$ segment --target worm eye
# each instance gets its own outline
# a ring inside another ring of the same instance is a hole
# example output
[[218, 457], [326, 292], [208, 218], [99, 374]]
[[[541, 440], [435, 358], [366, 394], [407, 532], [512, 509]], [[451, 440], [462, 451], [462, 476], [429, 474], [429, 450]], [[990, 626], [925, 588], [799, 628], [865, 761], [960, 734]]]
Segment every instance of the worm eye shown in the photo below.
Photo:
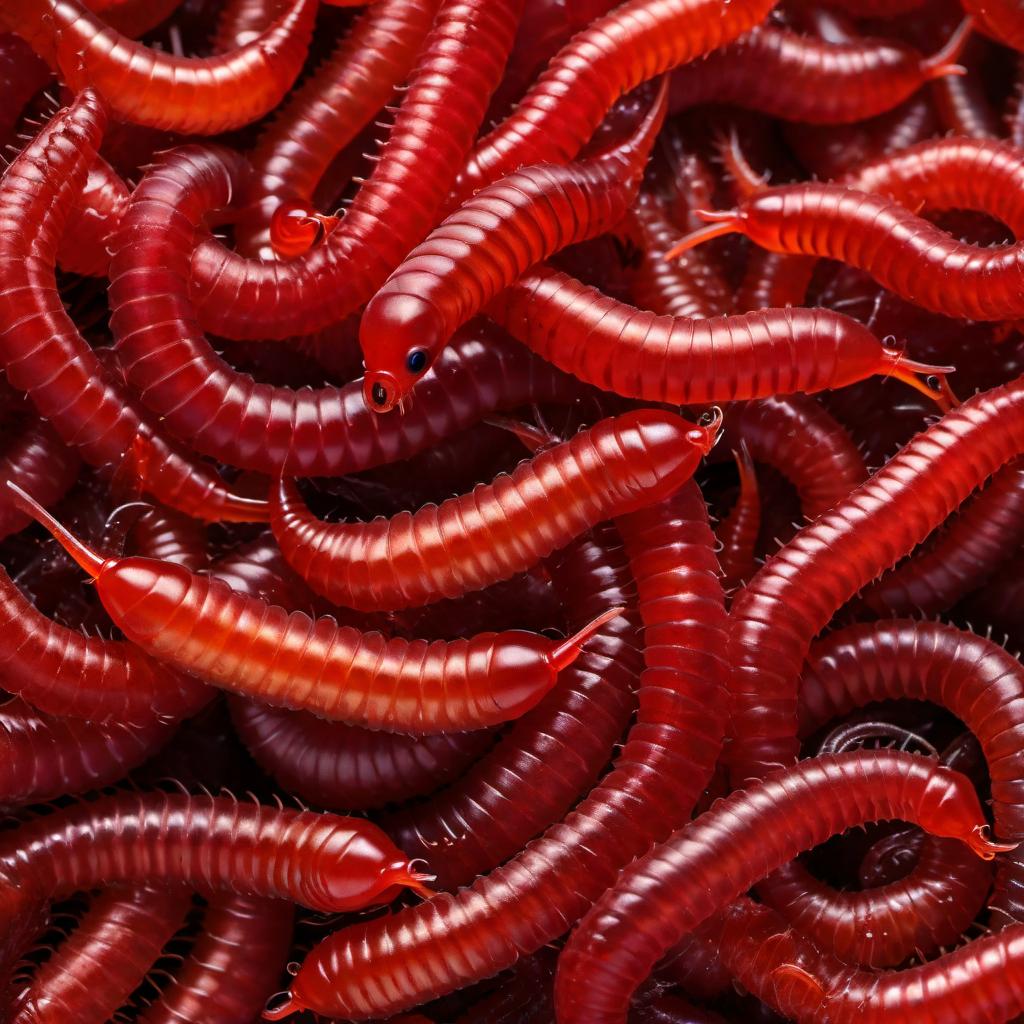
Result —
[[382, 406], [386, 404], [387, 400], [387, 392], [381, 383], [374, 383], [372, 387], [372, 398], [375, 404]]
[[427, 368], [428, 359], [426, 351], [422, 349], [414, 349], [407, 355], [407, 368], [411, 374], [420, 374]]

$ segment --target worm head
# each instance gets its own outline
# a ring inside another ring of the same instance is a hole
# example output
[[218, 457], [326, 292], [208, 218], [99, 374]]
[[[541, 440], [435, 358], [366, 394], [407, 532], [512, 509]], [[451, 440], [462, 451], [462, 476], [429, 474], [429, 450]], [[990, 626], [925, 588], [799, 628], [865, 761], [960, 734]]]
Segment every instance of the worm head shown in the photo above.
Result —
[[996, 843], [990, 839], [976, 791], [971, 783], [961, 774], [942, 767], [936, 767], [928, 781], [918, 809], [918, 823], [933, 835], [959, 839], [968, 845], [974, 853], [986, 860], [992, 860], [997, 854], [1014, 849], [1016, 845]]
[[701, 415], [697, 425], [687, 432], [687, 439], [700, 448], [705, 456], [713, 449], [719, 439], [724, 416], [721, 409], [716, 406]]

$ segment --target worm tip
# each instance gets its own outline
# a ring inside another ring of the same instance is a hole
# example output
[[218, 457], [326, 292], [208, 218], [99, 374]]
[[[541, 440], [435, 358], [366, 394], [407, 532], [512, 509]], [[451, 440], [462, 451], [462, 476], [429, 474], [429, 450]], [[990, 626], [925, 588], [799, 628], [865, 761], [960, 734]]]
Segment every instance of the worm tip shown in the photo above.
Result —
[[705, 225], [685, 235], [678, 243], [665, 253], [664, 260], [669, 261], [706, 242], [725, 235], [740, 232], [742, 228], [742, 222], [738, 211], [734, 210], [723, 211], [697, 210], [695, 214], [705, 221]]
[[983, 824], [975, 826], [966, 842], [975, 854], [985, 860], [993, 860], [997, 854], [1011, 852], [1018, 847], [1019, 843], [997, 843], [990, 838], [988, 825]]
[[573, 662], [579, 655], [585, 643], [607, 622], [619, 616], [626, 610], [620, 606], [608, 610], [594, 619], [575, 634], [560, 643], [549, 655], [549, 661], [556, 672], [565, 668]]

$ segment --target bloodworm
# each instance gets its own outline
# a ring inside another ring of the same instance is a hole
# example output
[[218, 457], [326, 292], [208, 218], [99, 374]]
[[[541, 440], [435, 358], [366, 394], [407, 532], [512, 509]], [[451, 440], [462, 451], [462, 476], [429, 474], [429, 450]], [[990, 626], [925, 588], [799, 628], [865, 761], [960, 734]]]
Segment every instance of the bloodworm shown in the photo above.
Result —
[[616, 521], [629, 552], [645, 629], [645, 670], [641, 678], [638, 718], [613, 769], [578, 807], [512, 860], [456, 895], [442, 894], [421, 907], [336, 932], [311, 951], [292, 986], [289, 1000], [264, 1013], [266, 1019], [280, 1019], [306, 1006], [328, 1016], [359, 1019], [387, 1016], [497, 973], [561, 935], [614, 880], [620, 868], [669, 833], [673, 822], [685, 821], [711, 776], [723, 738], [722, 690], [728, 671], [725, 650], [727, 616], [705, 506], [697, 486], [690, 482], [667, 502]]
[[916, 822], [933, 834], [962, 840], [979, 856], [989, 860], [1014, 846], [991, 842], [977, 795], [967, 779], [926, 759], [897, 752], [865, 751], [808, 759], [724, 799], [625, 870], [576, 927], [562, 953], [556, 977], [556, 1008], [561, 1024], [625, 1024], [631, 994], [665, 952], [683, 936], [779, 866], [850, 827], [873, 821], [895, 818]]
[[382, 148], [371, 174], [348, 207], [342, 223], [318, 246], [301, 258], [287, 263], [246, 260], [209, 237], [195, 248], [190, 279], [204, 327], [221, 336], [246, 339], [282, 338], [315, 331], [335, 323], [365, 303], [406, 255], [436, 225], [438, 212], [473, 142], [510, 49], [523, 0], [444, 0], [409, 81], [387, 142]]
[[[375, 0], [313, 76], [294, 92], [263, 133], [249, 157], [254, 173], [248, 192], [253, 197], [235, 229], [236, 246], [241, 254], [267, 256], [272, 214], [285, 200], [309, 205], [315, 189], [332, 161], [392, 98], [395, 88], [406, 79], [425, 41], [440, 4], [439, 0]], [[300, 245], [289, 254], [299, 255], [311, 246], [317, 225], [309, 218], [303, 218]]]
[[235, 1024], [256, 1019], [260, 1010], [277, 985], [292, 939], [293, 907], [285, 902], [228, 893], [213, 897], [202, 921], [202, 930], [187, 957], [175, 973], [174, 980], [139, 1017], [139, 1024]]
[[107, 889], [95, 899], [70, 936], [57, 949], [52, 957], [36, 970], [27, 988], [16, 996], [5, 1019], [11, 1024], [102, 1024], [115, 1015], [144, 980], [163, 948], [183, 923], [190, 903], [188, 891], [179, 887], [153, 888], [140, 886], [130, 889]]
[[152, 509], [141, 516], [127, 533], [126, 552], [149, 558], [178, 563], [196, 573], [204, 568], [208, 561], [205, 524], [167, 509]]
[[476, 193], [451, 214], [410, 253], [369, 302], [361, 320], [359, 336], [366, 366], [364, 385], [366, 402], [377, 411], [388, 411], [400, 402], [436, 359], [455, 331], [531, 266], [570, 245], [603, 234], [620, 221], [638, 193], [643, 170], [665, 115], [667, 83], [663, 82], [649, 112], [626, 140], [595, 157], [564, 166], [544, 164], [523, 168]]
[[0, 707], [0, 805], [7, 807], [48, 801], [60, 796], [79, 793], [116, 782], [151, 755], [173, 733], [174, 723], [154, 720], [140, 727], [130, 727], [117, 722], [102, 725], [43, 715], [16, 698]]
[[98, 596], [113, 621], [131, 641], [152, 654], [225, 689], [280, 706], [313, 711], [322, 717], [394, 731], [423, 734], [480, 728], [514, 718], [533, 706], [554, 684], [559, 672], [574, 661], [591, 634], [622, 609], [615, 609], [561, 642], [521, 631], [487, 633], [450, 642], [407, 641], [340, 625], [330, 616], [317, 619], [238, 593], [216, 578], [195, 575], [177, 564], [136, 557], [104, 558], [71, 535], [30, 498], [16, 488], [22, 507], [33, 511], [95, 582]]
[[216, 31], [212, 43], [212, 48], [215, 53], [227, 53], [251, 42], [266, 31], [273, 22], [278, 12], [278, 0], [226, 0], [220, 10]]
[[516, 338], [545, 359], [587, 383], [627, 397], [676, 404], [694, 404], [759, 398], [780, 393], [812, 392], [845, 386], [876, 374], [895, 377], [939, 402], [943, 400], [938, 390], [914, 374], [940, 375], [951, 370], [910, 361], [901, 351], [885, 346], [866, 328], [852, 319], [825, 309], [774, 309], [740, 315], [700, 319], [661, 316], [626, 305], [548, 266], [530, 269], [488, 306], [488, 312]]
[[695, 427], [672, 413], [646, 409], [603, 420], [568, 441], [543, 450], [508, 474], [441, 504], [364, 524], [327, 524], [310, 514], [293, 483], [281, 482], [274, 496], [272, 527], [285, 558], [307, 583], [334, 603], [368, 611], [411, 607], [477, 590], [528, 569], [599, 522], [654, 503], [674, 492], [694, 471], [716, 441], [719, 420], [706, 427]]
[[1024, 384], [1020, 380], [975, 396], [910, 441], [885, 467], [786, 544], [742, 591], [731, 610], [731, 642], [733, 726], [738, 742], [732, 746], [734, 779], [760, 776], [773, 765], [791, 762], [796, 755], [796, 685], [802, 662], [813, 638], [848, 599], [919, 544], [994, 472], [1024, 449]]
[[884, 113], [900, 103], [927, 82], [948, 75], [965, 75], [965, 69], [954, 63], [971, 33], [971, 21], [965, 21], [937, 53], [926, 59], [913, 48], [895, 41], [860, 38], [847, 43], [831, 43], [809, 38], [784, 29], [765, 27], [754, 30], [734, 43], [707, 56], [702, 62], [685, 66], [672, 73], [672, 113], [706, 102], [731, 103], [788, 120], [822, 124], [854, 123]]
[[0, 24], [22, 36], [59, 76], [65, 85], [76, 92], [92, 88], [109, 105], [112, 113], [121, 120], [182, 133], [212, 135], [250, 123], [277, 106], [296, 77], [304, 61], [319, 0], [295, 0], [261, 36], [227, 55], [204, 58], [187, 58], [161, 52], [132, 41], [73, 0], [8, 0], [0, 14]]
[[735, 589], [756, 573], [756, 543], [761, 523], [761, 504], [754, 461], [745, 442], [734, 454], [739, 474], [739, 494], [727, 517], [720, 524], [716, 533], [720, 545], [719, 558], [722, 570], [723, 586], [727, 592]]
[[[405, 853], [427, 858], [436, 871], [436, 888], [450, 891], [491, 870], [519, 852], [533, 838], [566, 815], [576, 801], [594, 785], [635, 709], [633, 694], [643, 666], [637, 614], [629, 612], [606, 624], [539, 705], [521, 718], [486, 756], [434, 798], [398, 811], [379, 822]], [[570, 626], [581, 625], [610, 608], [629, 605], [631, 581], [625, 552], [613, 526], [609, 523], [549, 560], [550, 575], [570, 613]]]
[[102, 156], [97, 155], [89, 171], [84, 188], [72, 204], [57, 250], [57, 262], [63, 270], [89, 276], [106, 277], [110, 259], [110, 247], [114, 233], [121, 223], [129, 203], [129, 188]]
[[381, 420], [365, 409], [360, 382], [344, 388], [290, 389], [260, 383], [228, 366], [214, 351], [201, 330], [188, 291], [189, 259], [196, 227], [209, 207], [225, 204], [241, 171], [240, 157], [226, 150], [186, 145], [160, 158], [139, 185], [117, 236], [110, 269], [111, 326], [117, 340], [118, 358], [145, 403], [193, 448], [234, 465], [278, 475], [343, 475], [416, 454], [496, 408], [556, 398], [567, 392], [564, 378], [496, 339], [494, 330], [466, 328], [414, 393], [405, 415], [396, 414]]
[[120, 466], [139, 438], [146, 440], [153, 451], [150, 476], [144, 481], [145, 488], [166, 504], [199, 517], [251, 520], [265, 516], [265, 503], [233, 494], [214, 472], [168, 444], [137, 411], [125, 387], [108, 373], [93, 350], [87, 345], [63, 307], [53, 271], [56, 247], [70, 204], [80, 192], [102, 135], [106, 115], [95, 95], [87, 90], [66, 110], [57, 115], [9, 167], [0, 184], [0, 268], [5, 286], [0, 290], [0, 355], [11, 385], [27, 392], [38, 410], [68, 444], [75, 446], [87, 461], [100, 467]]

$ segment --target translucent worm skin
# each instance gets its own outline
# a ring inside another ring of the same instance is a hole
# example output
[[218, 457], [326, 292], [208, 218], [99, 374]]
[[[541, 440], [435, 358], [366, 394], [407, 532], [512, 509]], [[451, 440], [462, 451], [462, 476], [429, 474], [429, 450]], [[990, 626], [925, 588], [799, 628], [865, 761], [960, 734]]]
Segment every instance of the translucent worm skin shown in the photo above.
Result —
[[963, 840], [980, 856], [990, 859], [1002, 848], [986, 840], [984, 816], [973, 787], [964, 777], [925, 759], [896, 752], [863, 751], [809, 759], [719, 801], [713, 808], [624, 870], [613, 887], [595, 904], [573, 932], [560, 958], [556, 981], [556, 1007], [560, 1023], [573, 1024], [625, 1024], [631, 994], [665, 952], [686, 934], [774, 869], [851, 826], [895, 817], [917, 823], [933, 834]]
[[[940, 623], [898, 620], [848, 627], [815, 644], [811, 650], [800, 691], [801, 731], [810, 731], [818, 724], [876, 700], [905, 699], [927, 700], [944, 707], [963, 720], [979, 740], [987, 760], [992, 782], [992, 805], [997, 833], [1012, 839], [1024, 839], [1024, 789], [1021, 784], [1021, 751], [1006, 739], [1018, 729], [1024, 700], [1024, 672], [1019, 661], [994, 642]], [[996, 890], [990, 903], [1007, 917], [1019, 920], [1024, 914], [1024, 867], [1017, 853], [1000, 862]]]
[[723, 585], [727, 592], [734, 589], [756, 572], [755, 551], [757, 538], [761, 522], [761, 503], [754, 462], [744, 445], [735, 455], [739, 474], [739, 493], [735, 503], [728, 515], [720, 524], [716, 533], [721, 548], [719, 556], [723, 577]]
[[164, 946], [183, 924], [190, 902], [188, 891], [177, 887], [162, 889], [141, 886], [128, 890], [110, 888], [97, 897], [72, 933], [35, 973], [27, 989], [18, 996], [5, 1019], [12, 1024], [103, 1024], [116, 1014], [147, 975]]
[[480, 589], [528, 569], [599, 522], [662, 500], [690, 478], [716, 438], [717, 428], [696, 427], [672, 413], [644, 409], [609, 418], [520, 464], [512, 473], [439, 505], [364, 524], [327, 524], [310, 514], [293, 484], [282, 481], [274, 495], [272, 527], [285, 558], [315, 591], [337, 604], [369, 611], [406, 608]]
[[266, 999], [275, 989], [291, 943], [294, 908], [284, 901], [259, 899], [239, 894], [219, 894], [211, 902], [203, 918], [201, 932], [188, 956], [175, 973], [174, 981], [139, 1018], [140, 1024], [233, 1024], [255, 1020]]
[[873, 611], [887, 616], [917, 613], [933, 615], [946, 611], [970, 592], [980, 587], [1001, 566], [1007, 554], [1024, 542], [1024, 462], [1015, 460], [995, 474], [989, 485], [954, 516], [932, 546], [886, 574], [863, 592], [861, 598]]
[[43, 715], [16, 698], [0, 707], [0, 805], [7, 807], [47, 801], [66, 794], [74, 794], [107, 785], [118, 780], [149, 757], [173, 732], [173, 724], [154, 720], [142, 727], [129, 727], [116, 722], [103, 725]]
[[[708, 717], [722, 706], [722, 688], [728, 669], [724, 656], [726, 613], [706, 510], [698, 488], [692, 482], [666, 503], [618, 520], [636, 580], [647, 645], [639, 695], [639, 716], [612, 771], [576, 809], [508, 863], [455, 895], [442, 894], [421, 907], [334, 933], [311, 952], [292, 985], [291, 1000], [269, 1019], [279, 1019], [305, 1006], [329, 1016], [358, 1019], [386, 1016], [499, 972], [559, 936], [613, 882], [620, 868], [687, 818], [713, 771], [724, 731], [724, 716]], [[509, 906], [519, 907], [523, 913], [508, 914]]]
[[100, 467], [119, 466], [141, 438], [152, 451], [151, 473], [144, 483], [147, 490], [166, 504], [199, 517], [251, 520], [265, 516], [265, 503], [232, 494], [214, 472], [163, 441], [152, 424], [140, 416], [126, 388], [106, 371], [94, 351], [87, 345], [63, 307], [54, 276], [55, 251], [68, 210], [84, 184], [88, 167], [95, 157], [106, 119], [97, 97], [87, 90], [66, 110], [58, 114], [12, 164], [0, 183], [0, 268], [5, 285], [0, 291], [0, 354], [10, 385], [28, 393], [34, 404], [65, 442], [77, 448], [85, 460]]
[[206, 341], [188, 293], [189, 263], [195, 228], [210, 207], [225, 204], [241, 172], [240, 158], [226, 150], [185, 146], [161, 158], [138, 186], [117, 238], [110, 268], [111, 323], [121, 364], [145, 404], [192, 447], [227, 463], [276, 475], [344, 475], [410, 456], [474, 422], [493, 409], [558, 397], [566, 391], [565, 378], [528, 359], [486, 327], [466, 329], [416, 390], [405, 413], [379, 419], [364, 406], [361, 381], [351, 386], [294, 390], [257, 382], [227, 365]]
[[231, 699], [232, 722], [253, 758], [288, 792], [327, 809], [365, 810], [427, 794], [459, 777], [493, 742], [493, 737], [486, 731], [417, 736], [373, 732], [338, 722], [328, 722], [302, 712], [290, 712], [239, 699]]
[[561, 642], [523, 631], [490, 632], [449, 642], [408, 641], [339, 625], [331, 616], [315, 619], [234, 591], [219, 579], [194, 574], [177, 564], [136, 557], [104, 559], [68, 533], [21, 491], [23, 506], [32, 510], [95, 581], [96, 591], [108, 614], [129, 640], [155, 656], [220, 687], [279, 706], [312, 711], [322, 717], [394, 731], [422, 734], [477, 729], [512, 719], [534, 705], [554, 684], [559, 672], [573, 662], [591, 633], [604, 623], [598, 620]]
[[509, 116], [478, 143], [460, 175], [453, 195], [458, 201], [522, 166], [544, 162], [565, 163], [572, 159], [588, 141], [616, 99], [652, 78], [725, 45], [765, 19], [775, 5], [774, 0], [734, 0], [726, 8], [717, 0], [629, 0], [577, 33], [556, 55]]
[[24, 38], [74, 92], [93, 88], [119, 119], [155, 128], [191, 134], [215, 134], [253, 122], [277, 105], [298, 74], [305, 57], [319, 0], [297, 0], [256, 40], [227, 55], [204, 58], [177, 57], [131, 41], [74, 0], [8, 0], [0, 14], [0, 23]]
[[[637, 613], [627, 613], [607, 623], [539, 705], [520, 719], [484, 758], [431, 800], [402, 809], [382, 820], [382, 826], [406, 854], [427, 858], [436, 872], [435, 888], [450, 890], [467, 884], [517, 854], [533, 838], [564, 816], [578, 799], [591, 788], [606, 765], [636, 706], [633, 696], [643, 665]], [[555, 586], [569, 610], [571, 627], [581, 626], [609, 608], [629, 606], [631, 585], [627, 557], [613, 525], [607, 524], [551, 560], [549, 568]]]
[[422, 889], [421, 876], [410, 870], [409, 862], [376, 826], [359, 819], [243, 803], [228, 797], [175, 795], [157, 792], [122, 794], [72, 806], [28, 822], [4, 835], [0, 848], [0, 871], [6, 891], [15, 886], [20, 903], [40, 898], [55, 899], [75, 891], [118, 882], [148, 883], [181, 882], [201, 889], [288, 900], [315, 910], [334, 912], [390, 902], [404, 885]]
[[915, 366], [896, 350], [884, 347], [868, 329], [848, 317], [823, 309], [774, 309], [740, 315], [702, 319], [657, 316], [615, 300], [561, 272], [540, 265], [525, 273], [488, 306], [488, 313], [532, 351], [589, 384], [628, 397], [675, 404], [694, 404], [760, 398], [780, 393], [807, 392], [842, 387], [876, 374], [895, 376], [919, 388], [924, 386], [912, 376]]
[[946, 48], [933, 58], [925, 58], [910, 46], [894, 41], [862, 38], [848, 43], [828, 43], [778, 28], [762, 27], [750, 32], [735, 43], [672, 73], [672, 113], [704, 102], [731, 103], [788, 120], [820, 124], [845, 124], [864, 120], [892, 109], [931, 79], [949, 74], [964, 39], [958, 38], [952, 51]]
[[239, 253], [268, 256], [270, 222], [275, 209], [286, 200], [309, 201], [331, 162], [392, 97], [395, 88], [406, 79], [423, 45], [441, 0], [375, 0], [331, 55], [293, 95], [262, 134], [249, 158], [255, 173], [248, 192], [254, 198], [234, 232]]
[[72, 205], [58, 246], [57, 261], [62, 269], [87, 276], [106, 277], [110, 259], [109, 248], [113, 235], [123, 218], [129, 202], [129, 191], [123, 180], [101, 156], [97, 156], [89, 171], [84, 188]]
[[884, 468], [787, 543], [743, 590], [732, 608], [730, 642], [734, 731], [739, 740], [732, 748], [734, 777], [739, 780], [762, 774], [772, 766], [790, 762], [796, 755], [796, 686], [802, 662], [813, 638], [849, 598], [914, 548], [981, 484], [1007, 461], [1024, 451], [1024, 384], [1019, 380], [977, 395], [910, 441]]
[[406, 258], [369, 302], [360, 322], [359, 337], [367, 370], [364, 378], [365, 400], [375, 411], [388, 411], [404, 398], [458, 329], [528, 268], [568, 246], [601, 235], [618, 223], [635, 199], [650, 151], [664, 118], [666, 95], [664, 82], [652, 107], [629, 138], [601, 155], [563, 167], [545, 164], [523, 168], [475, 194], [444, 220]]
[[191, 268], [192, 290], [204, 327], [222, 336], [234, 338], [282, 338], [315, 331], [335, 323], [365, 303], [407, 254], [430, 230], [481, 125], [491, 93], [500, 79], [522, 5], [522, 0], [444, 0], [408, 84], [393, 127], [372, 172], [346, 211], [343, 221], [322, 243], [304, 256], [288, 263], [249, 261], [209, 238], [196, 247]]

